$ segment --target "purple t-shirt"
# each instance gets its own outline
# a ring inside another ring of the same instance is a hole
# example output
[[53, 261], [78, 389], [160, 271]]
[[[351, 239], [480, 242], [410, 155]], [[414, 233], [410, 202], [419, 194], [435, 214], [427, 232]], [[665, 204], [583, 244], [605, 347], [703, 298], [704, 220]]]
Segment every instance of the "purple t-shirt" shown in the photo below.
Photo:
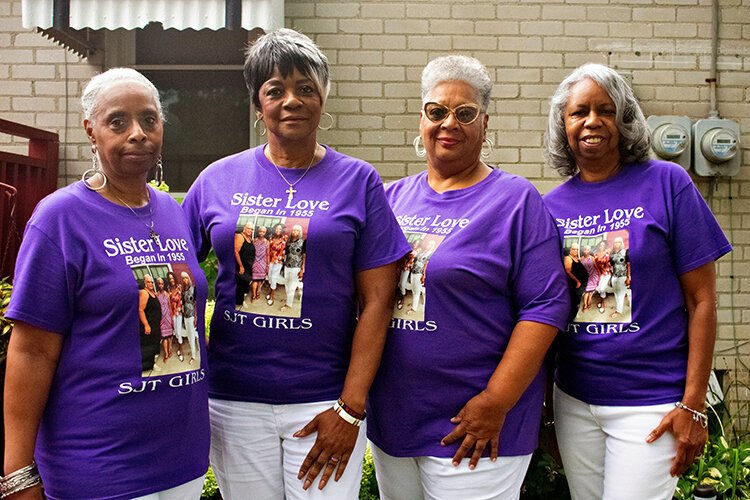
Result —
[[[202, 259], [212, 246], [219, 260], [215, 312], [211, 323], [209, 393], [212, 398], [275, 404], [302, 403], [335, 399], [340, 395], [349, 362], [352, 338], [356, 323], [356, 273], [395, 262], [409, 250], [385, 198], [381, 180], [371, 165], [327, 148], [324, 158], [310, 170], [281, 168], [281, 173], [294, 187], [293, 199], [288, 197], [288, 185], [273, 165], [265, 158], [262, 146], [217, 161], [204, 170], [192, 186], [183, 203]], [[287, 262], [304, 262], [302, 278], [286, 269], [283, 276], [273, 275], [263, 287], [260, 300], [252, 301], [236, 277], [234, 237], [247, 224], [267, 227], [269, 236], [278, 231], [287, 236]], [[293, 244], [292, 232], [300, 230], [304, 245]], [[271, 286], [276, 286], [273, 305], [267, 304]], [[291, 293], [292, 307], [282, 310]]]
[[[592, 307], [578, 313], [558, 337], [559, 355], [556, 382], [563, 391], [590, 404], [617, 406], [655, 405], [680, 400], [684, 392], [688, 350], [687, 315], [679, 277], [729, 252], [731, 247], [710, 210], [684, 169], [673, 163], [651, 160], [644, 164], [627, 165], [614, 177], [598, 183], [585, 183], [577, 175], [546, 195], [544, 200], [555, 220], [564, 247], [568, 249], [573, 242], [592, 248], [592, 254], [610, 252], [611, 280], [605, 279], [592, 297]], [[624, 283], [628, 273], [631, 279], [628, 287]], [[622, 247], [624, 251], [616, 252], [614, 246]], [[596, 306], [602, 301], [603, 312]]]
[[[469, 400], [483, 390], [502, 358], [515, 325], [523, 319], [564, 328], [569, 308], [566, 280], [559, 256], [560, 248], [552, 220], [533, 186], [524, 179], [495, 169], [484, 180], [466, 189], [437, 193], [429, 186], [424, 172], [388, 185], [386, 193], [403, 231], [413, 247], [414, 263], [402, 270], [396, 306], [380, 368], [370, 393], [368, 416], [368, 437], [389, 455], [452, 457], [460, 442], [443, 448], [439, 441], [455, 427], [450, 421]], [[536, 448], [544, 388], [543, 369], [507, 416], [500, 434], [499, 453], [504, 456], [529, 454]]]
[[[166, 194], [150, 190], [154, 229], [160, 236], [159, 244], [149, 238], [150, 208], [135, 208], [138, 218], [128, 208], [111, 203], [79, 182], [57, 191], [39, 203], [27, 226], [16, 267], [13, 294], [6, 316], [64, 336], [62, 349], [40, 426], [35, 455], [49, 499], [127, 499], [167, 489], [202, 476], [207, 471], [209, 440], [206, 373], [206, 356], [200, 355], [200, 363], [166, 366], [159, 357], [160, 372], [143, 371], [142, 359], [155, 354], [143, 354], [139, 332], [139, 282], [146, 273], [155, 277], [186, 273], [197, 285], [201, 355], [203, 351], [203, 314], [207, 285], [196, 258], [189, 231], [179, 205]], [[158, 328], [151, 333], [159, 342], [161, 333]]]

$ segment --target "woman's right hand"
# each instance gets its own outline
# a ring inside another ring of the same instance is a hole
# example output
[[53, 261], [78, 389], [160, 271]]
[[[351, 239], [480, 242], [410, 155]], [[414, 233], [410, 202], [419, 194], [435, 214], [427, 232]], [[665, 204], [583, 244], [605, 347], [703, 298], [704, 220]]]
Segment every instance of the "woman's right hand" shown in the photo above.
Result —
[[144, 326], [144, 332], [146, 335], [150, 335], [151, 333], [151, 329], [149, 325], [145, 325], [147, 326]]

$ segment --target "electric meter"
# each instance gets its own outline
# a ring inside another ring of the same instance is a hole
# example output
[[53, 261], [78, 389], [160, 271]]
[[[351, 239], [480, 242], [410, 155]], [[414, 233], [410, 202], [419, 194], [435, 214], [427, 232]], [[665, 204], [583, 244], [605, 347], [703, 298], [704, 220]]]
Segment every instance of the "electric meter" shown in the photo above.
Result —
[[723, 128], [715, 128], [708, 131], [701, 139], [700, 149], [703, 154], [710, 161], [714, 163], [722, 163], [732, 159], [737, 153], [737, 148], [738, 140], [733, 131]]
[[697, 174], [705, 176], [732, 176], [738, 173], [741, 165], [740, 134], [738, 123], [731, 120], [712, 118], [697, 121], [693, 126], [694, 144], [695, 170]]
[[647, 120], [651, 133], [652, 140], [651, 143], [654, 153], [660, 158], [672, 161], [681, 165], [684, 169], [689, 169], [691, 165], [690, 158], [691, 149], [690, 146], [691, 138], [690, 134], [691, 126], [691, 119], [685, 116], [650, 116]]

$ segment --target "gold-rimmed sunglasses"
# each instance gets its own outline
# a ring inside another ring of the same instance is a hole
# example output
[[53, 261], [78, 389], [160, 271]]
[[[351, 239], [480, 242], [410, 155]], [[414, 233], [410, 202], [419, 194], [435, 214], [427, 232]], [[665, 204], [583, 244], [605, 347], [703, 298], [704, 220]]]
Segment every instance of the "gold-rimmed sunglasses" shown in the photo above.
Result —
[[454, 117], [461, 125], [469, 125], [477, 120], [481, 112], [480, 107], [475, 104], [464, 104], [460, 105], [455, 108], [450, 108], [444, 105], [434, 102], [427, 102], [424, 106], [423, 111], [426, 117], [431, 121], [435, 123], [441, 123], [447, 119], [451, 113]]

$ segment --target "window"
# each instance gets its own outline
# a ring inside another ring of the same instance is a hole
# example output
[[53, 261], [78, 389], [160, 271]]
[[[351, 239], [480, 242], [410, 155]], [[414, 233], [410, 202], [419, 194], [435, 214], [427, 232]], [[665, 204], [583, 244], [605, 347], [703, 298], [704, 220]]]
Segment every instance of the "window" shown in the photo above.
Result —
[[244, 53], [249, 41], [263, 34], [262, 30], [187, 30], [163, 29], [159, 23], [151, 23], [144, 29], [111, 31], [108, 36], [106, 60], [106, 67], [123, 66], [134, 67], [151, 80], [159, 90], [166, 120], [162, 156], [164, 168], [164, 178], [173, 193], [185, 192], [200, 172], [211, 162], [257, 144], [256, 136], [251, 127], [251, 104], [242, 73]]

